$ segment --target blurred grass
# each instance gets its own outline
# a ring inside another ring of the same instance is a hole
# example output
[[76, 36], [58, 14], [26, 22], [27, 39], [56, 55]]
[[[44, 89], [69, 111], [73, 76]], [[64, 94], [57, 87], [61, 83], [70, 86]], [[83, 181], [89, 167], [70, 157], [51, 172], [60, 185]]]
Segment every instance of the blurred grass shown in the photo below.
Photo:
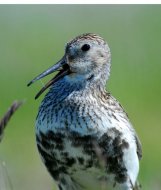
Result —
[[46, 171], [40, 159], [35, 145], [34, 126], [35, 119], [40, 102], [43, 96], [39, 100], [35, 101], [34, 96], [41, 87], [40, 82], [29, 88], [26, 87], [27, 82], [60, 59], [64, 52], [64, 44], [72, 38], [79, 34], [89, 32], [97, 33], [104, 37], [108, 42], [111, 48], [112, 54], [112, 64], [111, 77], [106, 88], [119, 100], [127, 112], [142, 142], [143, 148], [143, 156], [139, 178], [144, 190], [157, 190], [161, 189], [161, 166], [160, 162], [161, 158], [160, 138], [161, 130], [161, 39], [161, 5], [0, 5], [0, 84], [1, 88], [0, 93], [0, 116], [3, 115], [14, 99], [26, 99], [26, 103], [17, 113], [13, 118], [5, 132], [5, 136], [3, 141], [0, 146], [0, 160], [5, 160], [9, 174], [13, 184], [14, 189], [18, 190], [37, 189], [51, 189], [53, 185], [52, 180]]

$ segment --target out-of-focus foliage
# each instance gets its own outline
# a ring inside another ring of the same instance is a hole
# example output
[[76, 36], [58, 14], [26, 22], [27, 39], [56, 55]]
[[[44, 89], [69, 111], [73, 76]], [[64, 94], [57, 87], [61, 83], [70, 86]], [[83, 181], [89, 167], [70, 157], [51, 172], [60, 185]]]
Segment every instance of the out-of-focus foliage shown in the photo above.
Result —
[[[26, 103], [9, 123], [13, 127], [8, 127], [5, 132], [5, 136], [0, 146], [0, 160], [4, 160], [14, 189], [17, 190], [40, 189], [38, 190], [51, 189], [53, 186], [53, 182], [42, 163], [39, 157], [35, 143], [34, 128], [34, 124], [39, 104], [44, 95], [42, 95], [36, 102], [33, 97], [42, 86], [40, 82], [35, 83], [32, 87], [27, 88], [26, 84], [34, 77], [60, 59], [64, 52], [64, 44], [76, 35], [88, 32], [93, 32], [101, 35], [107, 40], [111, 48], [112, 54], [112, 64], [111, 77], [108, 83], [107, 88], [121, 103], [127, 112], [141, 140], [143, 147], [143, 157], [139, 177], [143, 190], [157, 190], [161, 189], [161, 166], [160, 162], [161, 158], [161, 141], [160, 137], [161, 131], [161, 5], [0, 5], [0, 116], [4, 113], [9, 104], [16, 99], [26, 99]], [[44, 82], [52, 76], [49, 76]]]

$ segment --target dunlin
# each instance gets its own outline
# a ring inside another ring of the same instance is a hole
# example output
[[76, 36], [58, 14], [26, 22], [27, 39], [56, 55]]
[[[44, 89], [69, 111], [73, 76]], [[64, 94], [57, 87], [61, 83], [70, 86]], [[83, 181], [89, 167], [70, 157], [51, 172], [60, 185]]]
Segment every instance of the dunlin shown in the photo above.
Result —
[[141, 145], [137, 135], [130, 122], [127, 115], [120, 104], [110, 93], [106, 91], [106, 83], [110, 75], [111, 53], [108, 45], [103, 38], [95, 34], [88, 33], [79, 36], [67, 43], [65, 50], [65, 54], [60, 61], [31, 81], [28, 85], [43, 77], [56, 71], [59, 71], [41, 90], [36, 96], [36, 98], [49, 87], [51, 88], [43, 100], [40, 106], [36, 122], [36, 136], [37, 146], [42, 159], [49, 172], [57, 184], [59, 190], [98, 190], [107, 189], [132, 190], [136, 188], [136, 183], [139, 170], [139, 161], [142, 155]]

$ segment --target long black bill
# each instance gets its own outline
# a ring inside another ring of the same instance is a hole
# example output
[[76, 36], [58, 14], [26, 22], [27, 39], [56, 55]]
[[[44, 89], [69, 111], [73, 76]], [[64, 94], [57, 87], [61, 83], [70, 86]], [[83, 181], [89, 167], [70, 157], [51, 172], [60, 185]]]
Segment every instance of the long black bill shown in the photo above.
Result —
[[36, 77], [26, 85], [29, 86], [35, 82], [35, 81], [39, 80], [44, 77], [56, 71], [61, 71], [49, 81], [37, 94], [35, 97], [36, 100], [48, 87], [49, 87], [61, 78], [66, 75], [69, 74], [69, 68], [67, 64], [66, 63], [65, 57], [64, 56], [61, 60], [51, 67]]

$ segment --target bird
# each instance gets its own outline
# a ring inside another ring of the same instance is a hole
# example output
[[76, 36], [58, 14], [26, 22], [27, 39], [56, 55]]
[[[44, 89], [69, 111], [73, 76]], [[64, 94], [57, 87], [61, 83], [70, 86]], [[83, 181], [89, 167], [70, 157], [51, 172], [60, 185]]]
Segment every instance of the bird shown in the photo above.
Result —
[[137, 181], [139, 170], [139, 162], [142, 157], [142, 146], [137, 134], [130, 121], [127, 114], [119, 102], [112, 96], [110, 92], [106, 90], [106, 84], [110, 76], [111, 60], [111, 52], [108, 43], [99, 35], [92, 33], [85, 33], [74, 38], [66, 44], [64, 56], [55, 64], [28, 83], [29, 86], [36, 81], [52, 73], [58, 72], [35, 96], [36, 100], [46, 89], [50, 88], [48, 92], [45, 96], [41, 103], [36, 120], [36, 140], [38, 151], [43, 162], [51, 176], [55, 182], [59, 190], [129, 190], [140, 189]]

